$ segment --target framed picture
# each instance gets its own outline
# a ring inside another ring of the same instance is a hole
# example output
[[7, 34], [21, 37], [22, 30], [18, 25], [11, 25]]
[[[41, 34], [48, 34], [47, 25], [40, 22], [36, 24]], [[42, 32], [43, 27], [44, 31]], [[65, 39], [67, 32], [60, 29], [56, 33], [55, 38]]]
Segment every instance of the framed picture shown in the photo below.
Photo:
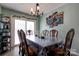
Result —
[[63, 24], [63, 22], [64, 12], [58, 12], [60, 13], [56, 12], [54, 13], [48, 17], [46, 19], [46, 23], [51, 27], [58, 26], [59, 24]]

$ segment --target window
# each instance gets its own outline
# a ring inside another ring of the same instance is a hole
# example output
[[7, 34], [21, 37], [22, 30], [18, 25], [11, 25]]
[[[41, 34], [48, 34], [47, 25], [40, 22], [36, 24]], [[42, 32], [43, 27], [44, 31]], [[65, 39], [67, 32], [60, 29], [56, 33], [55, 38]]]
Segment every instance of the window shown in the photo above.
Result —
[[[34, 35], [34, 22], [32, 21], [27, 21], [26, 25], [27, 23], [27, 31], [30, 30], [31, 30], [31, 35]], [[28, 32], [27, 33], [28, 35]]]
[[15, 45], [19, 44], [19, 40], [18, 36], [17, 31], [21, 29], [25, 31], [25, 21], [23, 20], [17, 20], [16, 18], [15, 23]]

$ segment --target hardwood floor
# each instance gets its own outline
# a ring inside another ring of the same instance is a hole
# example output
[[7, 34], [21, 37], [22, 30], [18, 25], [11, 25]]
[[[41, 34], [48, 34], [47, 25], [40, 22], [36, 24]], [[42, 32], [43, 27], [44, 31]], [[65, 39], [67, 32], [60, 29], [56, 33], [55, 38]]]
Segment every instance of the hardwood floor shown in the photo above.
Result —
[[2, 56], [19, 56], [19, 47], [17, 46], [11, 49], [13, 50], [10, 51], [5, 52], [7, 53], [2, 54]]

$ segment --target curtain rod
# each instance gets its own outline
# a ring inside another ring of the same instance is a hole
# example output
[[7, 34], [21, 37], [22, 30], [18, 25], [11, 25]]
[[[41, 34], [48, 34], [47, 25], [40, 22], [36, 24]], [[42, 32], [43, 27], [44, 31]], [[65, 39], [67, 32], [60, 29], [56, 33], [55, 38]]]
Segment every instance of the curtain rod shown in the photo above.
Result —
[[35, 20], [37, 20], [37, 18], [35, 18], [27, 16], [28, 17], [24, 16], [20, 16], [14, 15], [11, 17], [23, 18]]

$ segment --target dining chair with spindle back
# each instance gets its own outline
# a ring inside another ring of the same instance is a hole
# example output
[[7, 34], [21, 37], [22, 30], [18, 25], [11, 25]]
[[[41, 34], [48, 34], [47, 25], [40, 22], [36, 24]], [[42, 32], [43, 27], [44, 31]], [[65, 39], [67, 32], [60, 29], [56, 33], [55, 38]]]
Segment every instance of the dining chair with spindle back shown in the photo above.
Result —
[[55, 37], [58, 41], [58, 30], [54, 29], [52, 30], [50, 30], [50, 37]]
[[27, 44], [27, 41], [25, 33], [23, 30], [20, 30], [22, 39], [23, 41], [23, 45], [24, 43], [23, 48], [23, 52], [24, 54], [23, 55], [33, 56], [38, 54], [36, 54], [37, 52], [37, 48], [32, 47]]
[[66, 55], [70, 56], [70, 51], [72, 43], [74, 37], [75, 31], [72, 27], [68, 32], [65, 39], [65, 43], [63, 48], [56, 48], [50, 49], [50, 53], [54, 53], [54, 55], [58, 56], [59, 55], [68, 56]]
[[20, 31], [19, 30], [17, 31], [20, 44], [19, 45], [19, 54], [22, 53], [22, 46], [23, 44]]
[[49, 36], [49, 31], [47, 30], [43, 30], [42, 33], [43, 36], [45, 37]]

